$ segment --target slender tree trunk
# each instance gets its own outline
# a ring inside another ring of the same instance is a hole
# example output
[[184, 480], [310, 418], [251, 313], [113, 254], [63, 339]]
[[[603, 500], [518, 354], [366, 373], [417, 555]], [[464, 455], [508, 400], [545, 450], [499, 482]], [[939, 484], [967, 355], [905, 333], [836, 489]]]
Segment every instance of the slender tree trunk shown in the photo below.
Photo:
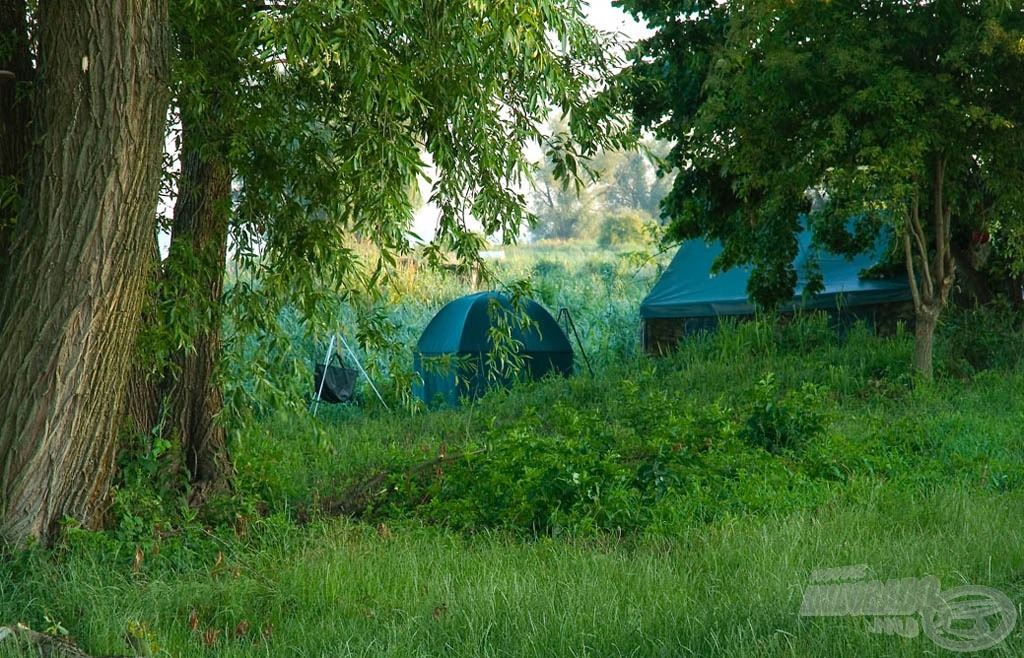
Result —
[[25, 0], [0, 0], [0, 289], [2, 289], [9, 256], [8, 252], [18, 205], [17, 200], [23, 193], [24, 166], [29, 143], [29, 104], [27, 98], [34, 74], [28, 40], [27, 9]]
[[[159, 425], [160, 400], [159, 379], [157, 371], [158, 362], [151, 354], [147, 354], [144, 346], [136, 345], [136, 358], [133, 363], [128, 376], [125, 406], [126, 431], [145, 434], [153, 432]], [[156, 281], [160, 275], [161, 259], [155, 233], [150, 248], [149, 264], [146, 273], [147, 293], [141, 318], [141, 323], [144, 335], [147, 326], [158, 321], [155, 302], [159, 301], [155, 296], [150, 285]]]
[[921, 373], [927, 378], [931, 378], [933, 374], [933, 358], [934, 336], [940, 311], [931, 307], [925, 307], [916, 309], [915, 318], [915, 344], [912, 364], [915, 370]]
[[35, 535], [45, 543], [53, 539], [64, 519], [73, 518], [91, 527], [100, 523], [113, 473], [114, 455], [122, 419], [125, 383], [138, 326], [149, 247], [153, 233], [168, 82], [167, 1], [97, 0], [92, 2], [40, 1], [38, 7], [39, 47], [33, 109], [34, 140], [29, 157], [23, 207], [12, 235], [10, 270], [0, 295], [0, 380], [5, 388], [0, 408], [0, 536], [17, 544]]
[[[182, 142], [179, 157], [178, 194], [172, 223], [170, 251], [162, 267], [158, 308], [164, 309], [154, 321], [174, 324], [166, 328], [182, 339], [173, 347], [164, 369], [152, 378], [138, 372], [139, 392], [133, 399], [135, 426], [147, 430], [156, 427], [176, 448], [174, 470], [178, 480], [190, 484], [189, 501], [192, 506], [202, 505], [213, 492], [229, 489], [233, 468], [227, 448], [227, 434], [219, 419], [224, 401], [219, 372], [222, 355], [221, 334], [222, 300], [231, 199], [232, 172], [226, 151], [230, 113], [220, 103], [238, 82], [231, 69], [237, 65], [233, 43], [240, 6], [220, 3], [200, 3], [181, 8], [184, 13], [175, 36], [178, 53], [194, 76], [188, 84], [188, 93], [179, 98]], [[195, 27], [222, 23], [223, 27], [210, 30]]]
[[227, 234], [231, 195], [231, 171], [222, 153], [204, 135], [188, 112], [183, 112], [183, 138], [179, 194], [174, 213], [170, 254], [166, 267], [170, 290], [184, 299], [196, 310], [191, 349], [179, 349], [172, 357], [172, 365], [165, 384], [168, 433], [179, 442], [192, 486], [191, 503], [200, 505], [211, 492], [228, 488], [232, 471], [224, 428], [217, 420], [223, 406], [223, 392], [217, 377], [221, 356], [221, 300], [226, 262]]
[[955, 277], [955, 263], [951, 248], [951, 210], [947, 205], [944, 191], [945, 159], [940, 155], [935, 157], [931, 190], [933, 249], [929, 251], [928, 246], [929, 242], [921, 214], [919, 194], [915, 193], [909, 207], [903, 238], [908, 275], [915, 308], [915, 347], [912, 367], [929, 380], [933, 375], [933, 357], [934, 335], [938, 319], [947, 302]]

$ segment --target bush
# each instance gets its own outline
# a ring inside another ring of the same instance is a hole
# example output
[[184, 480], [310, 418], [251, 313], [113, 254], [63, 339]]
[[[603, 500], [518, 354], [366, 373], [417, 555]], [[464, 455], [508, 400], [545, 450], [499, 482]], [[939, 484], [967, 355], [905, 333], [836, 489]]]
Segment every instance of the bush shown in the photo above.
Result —
[[1022, 362], [1021, 344], [1024, 315], [1004, 302], [995, 302], [988, 305], [974, 308], [951, 308], [942, 322], [938, 332], [936, 365], [938, 370], [955, 376], [968, 377], [978, 372], [994, 368], [1008, 370], [1019, 368]]
[[800, 449], [814, 438], [821, 435], [830, 421], [830, 415], [825, 408], [827, 401], [824, 390], [812, 383], [805, 383], [798, 389], [779, 395], [774, 374], [768, 373], [756, 385], [753, 398], [752, 408], [745, 425], [742, 435], [747, 442], [775, 454], [788, 450]]
[[604, 379], [542, 382], [481, 401], [480, 415], [490, 420], [485, 430], [477, 426], [473, 441], [447, 459], [392, 465], [384, 488], [388, 491], [367, 514], [373, 521], [406, 516], [467, 531], [496, 528], [534, 534], [665, 531], [669, 526], [731, 514], [794, 508], [815, 499], [814, 489], [834, 476], [820, 467], [821, 478], [806, 473], [800, 452], [808, 443], [823, 436], [835, 419], [834, 404], [821, 386], [808, 382], [784, 392], [771, 373], [752, 386], [740, 380], [732, 405], [724, 397], [711, 401], [697, 399], [671, 375], [672, 362], [664, 361], [624, 374], [611, 388]]
[[649, 219], [644, 213], [634, 210], [621, 210], [604, 216], [598, 232], [598, 245], [607, 248], [643, 244], [648, 234]]
[[[685, 340], [673, 356], [653, 360], [637, 353], [635, 306], [658, 274], [650, 261], [641, 266], [619, 253], [565, 246], [509, 248], [507, 259], [494, 265], [505, 280], [533, 277], [534, 293], [551, 309], [570, 308], [595, 374], [524, 385], [495, 393], [461, 410], [422, 415], [407, 407], [390, 413], [375, 405], [322, 410], [313, 420], [300, 404], [289, 410], [266, 399], [245, 425], [232, 418], [238, 495], [249, 505], [292, 514], [327, 509], [351, 490], [373, 483], [355, 512], [374, 522], [402, 517], [471, 531], [499, 528], [530, 534], [573, 532], [667, 532], [697, 520], [814, 506], [838, 481], [936, 483], [954, 477], [999, 489], [1020, 487], [1021, 479], [1012, 475], [1018, 454], [982, 446], [981, 436], [1010, 436], [1013, 430], [996, 421], [966, 431], [960, 418], [948, 421], [957, 433], [919, 419], [951, 413], [950, 398], [961, 400], [959, 408], [995, 417], [994, 392], [1006, 398], [1002, 416], [1014, 417], [1008, 388], [974, 374], [982, 394], [958, 387], [929, 393], [908, 373], [913, 341], [904, 330], [882, 339], [860, 324], [836, 335], [823, 315], [797, 315], [788, 323], [756, 319]], [[141, 536], [160, 518], [170, 516], [180, 501], [147, 488], [165, 455], [160, 446], [139, 442], [114, 507], [126, 536]], [[394, 327], [404, 341], [413, 342], [435, 310], [409, 298], [389, 310], [380, 324]], [[1004, 351], [989, 364], [1013, 366], [1016, 353], [999, 337], [1015, 320], [990, 314], [979, 320], [978, 341]], [[406, 348], [370, 371], [387, 371], [395, 398], [410, 360]], [[943, 328], [970, 335], [967, 320]], [[309, 387], [308, 372], [302, 371], [297, 386]], [[432, 305], [446, 302], [431, 291]]]

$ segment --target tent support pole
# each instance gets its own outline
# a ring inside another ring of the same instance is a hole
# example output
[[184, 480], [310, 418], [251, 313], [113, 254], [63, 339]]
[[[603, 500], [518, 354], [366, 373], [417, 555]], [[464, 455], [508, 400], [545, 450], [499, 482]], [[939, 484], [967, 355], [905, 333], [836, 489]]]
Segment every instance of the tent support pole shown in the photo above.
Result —
[[327, 375], [327, 371], [330, 361], [330, 357], [333, 352], [335, 343], [335, 337], [332, 336], [325, 356], [324, 365], [324, 372], [323, 376], [320, 380], [313, 408], [313, 416], [316, 417], [323, 389]]
[[[385, 409], [389, 409], [389, 408], [371, 379], [359, 360], [347, 342], [342, 335], [336, 334], [356, 364], [360, 371], [367, 380], [373, 390]], [[332, 336], [332, 346], [334, 339]]]
[[572, 333], [575, 338], [591, 376], [594, 376], [594, 372], [591, 365], [580, 338], [570, 312], [569, 308], [565, 307], [559, 308], [558, 317], [559, 321], [564, 317], [567, 330], [571, 328]]

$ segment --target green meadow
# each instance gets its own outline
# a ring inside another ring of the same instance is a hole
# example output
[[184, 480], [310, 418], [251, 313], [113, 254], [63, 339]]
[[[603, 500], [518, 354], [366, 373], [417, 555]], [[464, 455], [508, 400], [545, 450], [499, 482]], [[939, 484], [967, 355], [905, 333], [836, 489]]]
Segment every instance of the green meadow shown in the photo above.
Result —
[[[951, 311], [940, 331], [935, 381], [920, 381], [909, 370], [914, 337], [903, 330], [881, 337], [862, 325], [836, 332], [820, 317], [799, 317], [784, 325], [761, 319], [686, 340], [675, 354], [654, 358], [639, 351], [637, 308], [666, 259], [564, 247], [512, 247], [494, 268], [501, 283], [528, 280], [531, 294], [551, 310], [570, 308], [594, 372], [579, 362], [576, 377], [524, 384], [455, 409], [424, 412], [408, 396], [412, 344], [434, 311], [466, 288], [455, 276], [413, 272], [383, 314], [393, 349], [360, 352], [389, 409], [363, 384], [360, 404], [307, 410], [308, 362], [324, 338], [290, 318], [291, 350], [262, 365], [228, 394], [236, 490], [197, 514], [163, 484], [165, 454], [145, 437], [131, 439], [106, 530], [94, 533], [69, 524], [57, 548], [6, 551], [0, 564], [0, 624], [20, 623], [70, 639], [94, 656], [149, 652], [158, 656], [690, 656], [755, 657], [956, 655], [931, 636], [981, 637], [1020, 610], [1024, 595], [1024, 373], [1019, 355], [1021, 319], [1007, 310]], [[801, 615], [806, 592], [823, 570], [864, 564], [867, 581], [936, 577], [943, 592], [967, 585], [998, 590], [1015, 609], [963, 607], [926, 625], [934, 601], [888, 614]], [[1019, 624], [978, 656], [1024, 655], [1024, 624]], [[240, 374], [258, 349], [252, 346], [227, 367]], [[0, 656], [22, 656], [13, 642], [0, 642]]]

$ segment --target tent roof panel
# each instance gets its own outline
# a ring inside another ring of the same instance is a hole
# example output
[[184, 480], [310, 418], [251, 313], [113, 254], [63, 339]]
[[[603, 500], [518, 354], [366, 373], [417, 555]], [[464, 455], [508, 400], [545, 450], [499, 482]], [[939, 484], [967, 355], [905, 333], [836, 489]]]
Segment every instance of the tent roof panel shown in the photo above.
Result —
[[[711, 274], [714, 261], [722, 251], [721, 243], [693, 240], [682, 243], [670, 264], [641, 304], [640, 318], [687, 318], [752, 315], [755, 311], [747, 296], [747, 283], [752, 269], [748, 266], [738, 267], [716, 275]], [[798, 237], [799, 246], [795, 264], [799, 276], [793, 301], [782, 310], [835, 308], [840, 304], [846, 308], [910, 300], [910, 291], [905, 279], [861, 279], [861, 272], [878, 262], [879, 249], [850, 258], [830, 253], [810, 243], [810, 232], [805, 230]], [[806, 300], [803, 295], [807, 282], [804, 273], [808, 259], [816, 256], [823, 279], [824, 290]]]
[[494, 291], [485, 291], [461, 297], [445, 305], [428, 324], [417, 343], [417, 352], [424, 355], [461, 354], [490, 352], [492, 345], [488, 331], [496, 319], [504, 314], [513, 328], [512, 337], [523, 344], [522, 353], [573, 352], [568, 339], [556, 321], [544, 308], [534, 301], [526, 299], [524, 307], [531, 324], [524, 327], [517, 327], [511, 302], [506, 294]]

